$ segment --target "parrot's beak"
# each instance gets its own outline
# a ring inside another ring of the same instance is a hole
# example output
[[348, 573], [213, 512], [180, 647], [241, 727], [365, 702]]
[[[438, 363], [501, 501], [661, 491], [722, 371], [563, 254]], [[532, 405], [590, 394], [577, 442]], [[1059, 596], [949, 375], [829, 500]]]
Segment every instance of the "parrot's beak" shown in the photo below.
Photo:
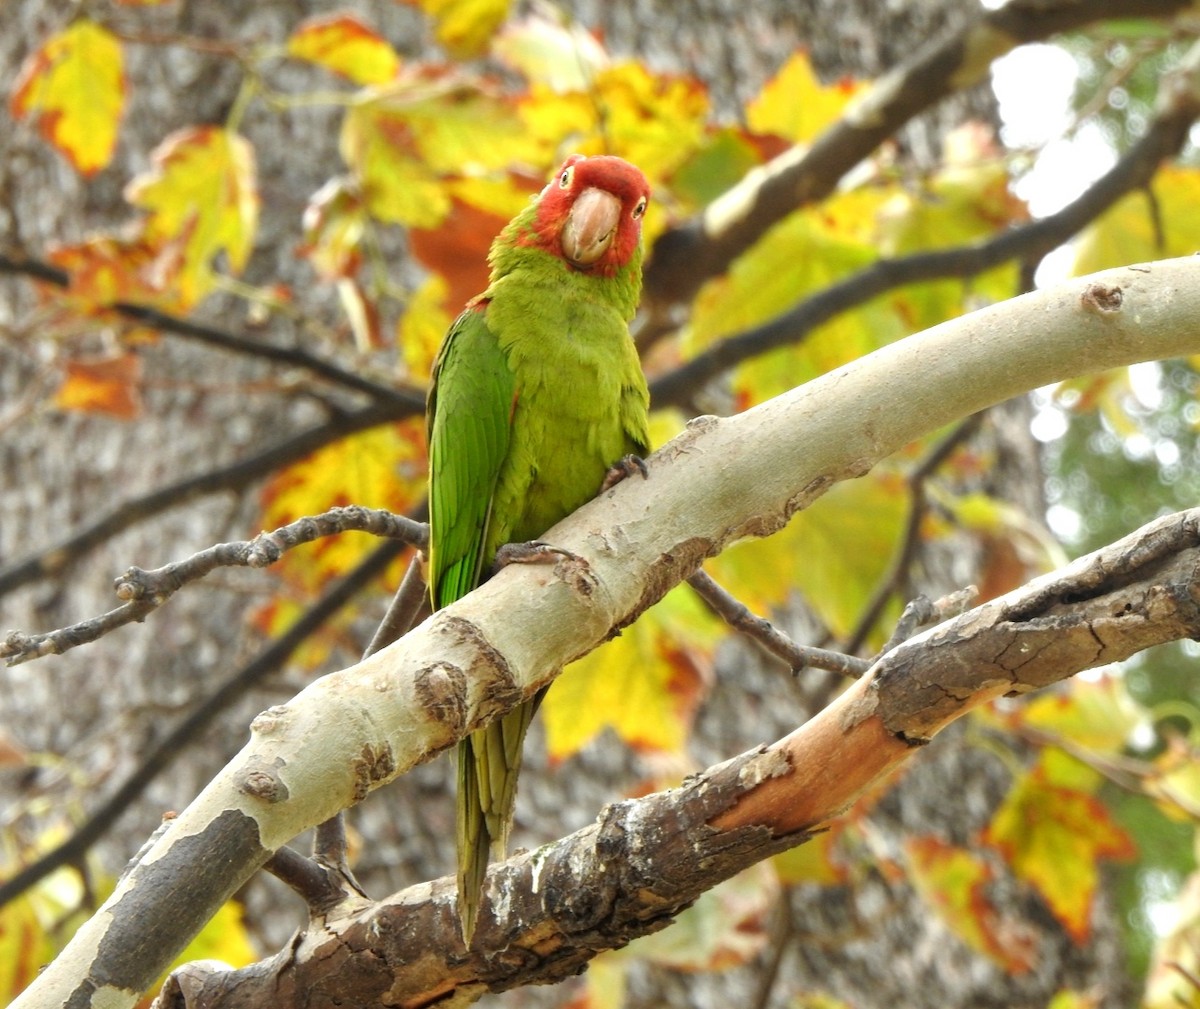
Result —
[[561, 234], [561, 243], [564, 255], [572, 264], [582, 269], [588, 269], [596, 263], [610, 246], [618, 224], [622, 203], [612, 194], [602, 189], [588, 187], [576, 198], [569, 212]]

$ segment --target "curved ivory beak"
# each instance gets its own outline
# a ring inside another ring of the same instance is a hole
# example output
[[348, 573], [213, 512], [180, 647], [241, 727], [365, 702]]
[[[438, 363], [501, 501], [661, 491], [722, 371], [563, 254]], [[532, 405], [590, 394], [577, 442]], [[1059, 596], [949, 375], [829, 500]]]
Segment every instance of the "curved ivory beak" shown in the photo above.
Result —
[[576, 266], [585, 269], [594, 265], [610, 246], [618, 224], [621, 207], [620, 201], [609, 192], [590, 186], [577, 197], [568, 214], [561, 236], [561, 244], [565, 257]]

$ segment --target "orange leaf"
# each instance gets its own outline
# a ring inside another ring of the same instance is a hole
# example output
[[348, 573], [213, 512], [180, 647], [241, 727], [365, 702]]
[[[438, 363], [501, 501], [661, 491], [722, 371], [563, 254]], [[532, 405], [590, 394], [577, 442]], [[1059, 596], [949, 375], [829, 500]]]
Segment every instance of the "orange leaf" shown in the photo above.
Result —
[[81, 174], [90, 177], [108, 165], [114, 151], [127, 88], [121, 47], [113, 34], [88, 19], [80, 19], [50, 38], [24, 62], [10, 98], [10, 114], [15, 118], [33, 117], [41, 134], [63, 154]]
[[971, 948], [995, 961], [1012, 974], [1026, 974], [1037, 962], [1034, 936], [1006, 923], [986, 895], [986, 887], [993, 875], [987, 864], [970, 851], [950, 845], [932, 836], [909, 838], [904, 844], [909, 866], [909, 879], [925, 902], [937, 911], [947, 925]]
[[448, 283], [446, 303], [455, 312], [459, 311], [469, 299], [486, 287], [489, 274], [487, 255], [492, 241], [507, 219], [453, 197], [450, 212], [435, 229], [410, 228], [409, 239], [413, 254], [427, 267], [440, 273]]
[[184, 307], [191, 306], [209, 291], [213, 283], [213, 259], [223, 252], [233, 272], [244, 268], [254, 241], [260, 200], [257, 188], [254, 152], [248, 141], [236, 134], [213, 125], [181, 129], [167, 137], [153, 153], [154, 168], [130, 182], [125, 195], [130, 202], [148, 212], [144, 233], [151, 241], [168, 242], [184, 236], [183, 263], [178, 278], [179, 296]]
[[389, 43], [353, 15], [343, 13], [309, 19], [302, 24], [289, 39], [287, 45], [288, 55], [319, 65], [357, 84], [367, 85], [384, 83], [394, 78], [400, 66], [400, 58]]
[[54, 403], [59, 409], [108, 414], [126, 420], [137, 418], [141, 411], [141, 403], [138, 385], [141, 375], [141, 360], [136, 354], [127, 352], [113, 357], [73, 360], [66, 363], [66, 377], [55, 395]]
[[172, 303], [163, 297], [162, 288], [178, 269], [182, 250], [180, 243], [155, 244], [144, 238], [126, 240], [109, 236], [97, 236], [76, 244], [55, 247], [49, 254], [48, 259], [68, 273], [68, 286], [64, 289], [56, 286], [44, 288], [46, 299], [83, 315], [107, 316], [110, 305], [120, 301], [170, 308]]
[[1091, 908], [1099, 873], [1100, 858], [1127, 860], [1137, 855], [1133, 841], [1114, 820], [1104, 805], [1093, 795], [1067, 782], [1087, 779], [1073, 769], [1082, 766], [1057, 750], [1044, 750], [1038, 764], [1018, 778], [985, 831], [983, 840], [999, 849], [1017, 874], [1035, 887], [1072, 938], [1081, 945], [1089, 937]]

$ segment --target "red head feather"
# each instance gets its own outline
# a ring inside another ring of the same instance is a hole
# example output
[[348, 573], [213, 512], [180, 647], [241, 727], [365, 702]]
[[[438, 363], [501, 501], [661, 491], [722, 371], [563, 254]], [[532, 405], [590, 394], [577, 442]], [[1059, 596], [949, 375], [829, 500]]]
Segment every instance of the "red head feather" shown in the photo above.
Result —
[[532, 232], [525, 241], [568, 261], [578, 269], [610, 277], [630, 261], [640, 242], [641, 222], [650, 192], [648, 183], [639, 169], [619, 157], [571, 155], [538, 197]]

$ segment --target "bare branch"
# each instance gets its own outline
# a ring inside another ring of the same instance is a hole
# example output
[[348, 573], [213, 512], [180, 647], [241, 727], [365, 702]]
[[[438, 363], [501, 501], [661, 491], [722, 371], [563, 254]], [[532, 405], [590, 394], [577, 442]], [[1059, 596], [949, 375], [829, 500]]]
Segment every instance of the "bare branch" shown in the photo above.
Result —
[[429, 533], [426, 525], [395, 513], [345, 505], [315, 516], [307, 516], [273, 531], [261, 533], [252, 540], [218, 544], [185, 559], [149, 571], [133, 566], [113, 582], [117, 596], [127, 602], [109, 612], [54, 631], [30, 635], [12, 630], [0, 645], [0, 655], [10, 666], [51, 654], [59, 654], [97, 639], [119, 627], [144, 620], [149, 613], [166, 603], [183, 585], [202, 578], [218, 567], [243, 566], [262, 568], [276, 562], [288, 548], [347, 531], [361, 531], [423, 547]]
[[824, 669], [853, 679], [870, 669], [871, 661], [854, 656], [817, 647], [800, 645], [782, 633], [769, 621], [752, 613], [746, 606], [730, 594], [701, 569], [687, 578], [687, 582], [714, 611], [732, 627], [745, 635], [769, 654], [776, 656], [788, 664], [795, 675], [808, 666]]

